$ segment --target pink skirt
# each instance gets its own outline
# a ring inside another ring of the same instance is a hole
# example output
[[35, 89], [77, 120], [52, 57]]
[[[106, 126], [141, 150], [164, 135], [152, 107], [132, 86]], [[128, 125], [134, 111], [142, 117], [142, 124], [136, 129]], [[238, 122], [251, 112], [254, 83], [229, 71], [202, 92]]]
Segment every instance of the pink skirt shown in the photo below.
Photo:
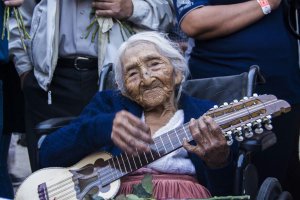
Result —
[[[158, 199], [193, 199], [210, 198], [211, 196], [210, 192], [203, 186], [199, 184], [195, 178], [191, 176], [187, 175], [169, 174], [152, 174], [153, 192], [153, 198]], [[118, 194], [124, 194], [124, 195], [132, 193], [132, 186], [140, 183], [144, 175], [131, 175], [121, 178], [121, 186]]]

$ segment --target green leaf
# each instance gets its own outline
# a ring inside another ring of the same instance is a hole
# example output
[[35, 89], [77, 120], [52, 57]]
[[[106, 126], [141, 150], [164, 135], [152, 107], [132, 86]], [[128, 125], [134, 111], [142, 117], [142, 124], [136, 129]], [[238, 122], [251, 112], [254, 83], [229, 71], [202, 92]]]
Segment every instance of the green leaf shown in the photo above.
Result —
[[150, 198], [152, 195], [147, 192], [142, 185], [143, 184], [136, 184], [138, 185], [133, 185], [133, 194], [141, 198]]
[[144, 189], [145, 189], [147, 193], [152, 194], [153, 187], [152, 182], [152, 175], [150, 174], [146, 174], [142, 180], [142, 185]]
[[141, 199], [137, 196], [133, 194], [128, 194], [130, 195], [126, 195], [126, 200], [139, 200]]
[[119, 194], [121, 195], [116, 196], [115, 200], [126, 200], [126, 196], [123, 194]]

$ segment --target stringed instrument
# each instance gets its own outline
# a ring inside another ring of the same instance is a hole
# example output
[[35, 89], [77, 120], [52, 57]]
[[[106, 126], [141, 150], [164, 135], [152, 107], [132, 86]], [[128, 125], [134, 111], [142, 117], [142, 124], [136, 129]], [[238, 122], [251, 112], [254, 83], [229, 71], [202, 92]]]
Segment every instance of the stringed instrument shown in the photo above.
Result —
[[[106, 199], [113, 198], [118, 192], [120, 185], [120, 178], [168, 154], [181, 147], [184, 138], [191, 142], [193, 139], [189, 130], [189, 123], [184, 124], [153, 139], [154, 143], [148, 146], [151, 148], [149, 153], [142, 152], [135, 156], [124, 153], [114, 157], [105, 152], [93, 154], [85, 158], [75, 165], [68, 168], [61, 168], [55, 167], [42, 169], [37, 171], [32, 174], [21, 184], [16, 193], [15, 200], [21, 200], [25, 199], [32, 200], [70, 200], [93, 199], [92, 197], [98, 196]], [[216, 106], [208, 111], [205, 115], [211, 116], [222, 129], [228, 145], [232, 144], [234, 139], [241, 141], [251, 137], [255, 134], [261, 134], [263, 131], [263, 127], [268, 130], [272, 129], [271, 121], [271, 117], [290, 111], [290, 106], [286, 101], [278, 100], [274, 95], [255, 95], [252, 97], [246, 97], [239, 101], [235, 101], [229, 104], [227, 103], [219, 107]]]

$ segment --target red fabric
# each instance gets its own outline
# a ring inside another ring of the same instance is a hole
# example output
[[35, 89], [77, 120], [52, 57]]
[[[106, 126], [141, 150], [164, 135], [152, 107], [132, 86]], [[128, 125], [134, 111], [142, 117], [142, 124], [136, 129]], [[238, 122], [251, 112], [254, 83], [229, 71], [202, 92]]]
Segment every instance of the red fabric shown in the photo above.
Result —
[[[164, 174], [152, 174], [153, 180], [152, 179], [153, 187], [153, 197], [156, 199], [186, 199], [195, 198], [199, 199], [204, 198], [209, 198], [211, 197], [210, 193], [204, 186], [200, 185], [194, 177], [186, 175]], [[121, 178], [121, 186], [118, 194], [128, 194], [132, 193], [132, 186], [140, 183], [144, 175], [131, 175]]]

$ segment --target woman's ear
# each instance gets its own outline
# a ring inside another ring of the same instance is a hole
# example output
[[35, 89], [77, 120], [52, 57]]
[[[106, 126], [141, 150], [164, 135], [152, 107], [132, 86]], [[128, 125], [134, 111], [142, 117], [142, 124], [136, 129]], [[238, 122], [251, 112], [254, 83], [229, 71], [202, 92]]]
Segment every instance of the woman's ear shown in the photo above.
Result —
[[175, 85], [180, 85], [181, 83], [184, 79], [185, 78], [182, 72], [178, 70], [175, 70]]

